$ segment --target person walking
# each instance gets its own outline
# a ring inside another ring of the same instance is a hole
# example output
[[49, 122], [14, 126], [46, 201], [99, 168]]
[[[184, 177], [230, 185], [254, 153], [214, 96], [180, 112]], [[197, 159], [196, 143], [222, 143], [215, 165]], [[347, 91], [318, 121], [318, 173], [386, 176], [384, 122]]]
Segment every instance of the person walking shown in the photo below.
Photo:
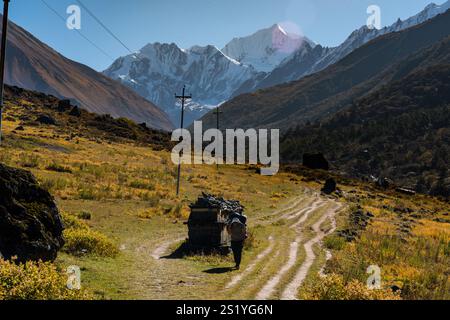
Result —
[[246, 217], [242, 215], [236, 214], [232, 214], [230, 218], [228, 225], [228, 231], [231, 237], [231, 247], [233, 252], [235, 264], [236, 264], [235, 269], [239, 270], [241, 265], [242, 255], [244, 244], [248, 236], [247, 232]]

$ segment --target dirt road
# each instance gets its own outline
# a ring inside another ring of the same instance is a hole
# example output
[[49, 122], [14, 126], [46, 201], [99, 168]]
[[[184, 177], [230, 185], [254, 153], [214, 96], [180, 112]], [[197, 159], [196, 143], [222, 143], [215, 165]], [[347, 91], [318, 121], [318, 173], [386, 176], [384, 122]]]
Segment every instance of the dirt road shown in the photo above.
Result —
[[[336, 214], [344, 207], [335, 201], [311, 192], [293, 199], [282, 208], [254, 219], [253, 224], [268, 232], [265, 245], [258, 249], [241, 271], [231, 272], [223, 268], [212, 269], [209, 274], [191, 275], [199, 281], [190, 283], [191, 289], [201, 287], [207, 283], [217, 287], [217, 298], [230, 299], [247, 299], [266, 300], [270, 299], [293, 300], [298, 299], [301, 286], [308, 277], [322, 269], [324, 261], [330, 258], [330, 253], [322, 247], [322, 240], [336, 229]], [[154, 248], [150, 255], [158, 265], [154, 267], [161, 270], [171, 270], [175, 260], [160, 260], [162, 256], [166, 255], [172, 245], [182, 240], [178, 240], [162, 242]], [[188, 276], [188, 272], [179, 271], [184, 277]], [[188, 265], [190, 263], [181, 261], [176, 263]], [[161, 291], [166, 286], [160, 283]], [[218, 287], [223, 280], [222, 288]], [[176, 270], [172, 272], [177, 275]]]

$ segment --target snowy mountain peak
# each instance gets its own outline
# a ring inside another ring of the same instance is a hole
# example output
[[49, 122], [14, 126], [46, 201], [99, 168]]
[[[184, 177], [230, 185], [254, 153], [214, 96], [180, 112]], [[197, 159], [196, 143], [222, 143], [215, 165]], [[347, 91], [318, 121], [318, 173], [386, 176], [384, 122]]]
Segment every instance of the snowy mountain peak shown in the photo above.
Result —
[[257, 71], [264, 72], [270, 72], [289, 56], [300, 48], [306, 40], [312, 45], [314, 43], [303, 36], [287, 32], [280, 24], [275, 24], [269, 28], [260, 30], [249, 36], [234, 39], [222, 49], [224, 54], [246, 65], [253, 66]]
[[173, 43], [169, 44], [153, 43], [145, 46], [138, 53], [119, 58], [104, 73], [108, 76], [121, 82], [134, 90], [142, 96], [162, 107], [170, 117], [174, 124], [178, 124], [180, 120], [180, 106], [176, 105], [173, 93], [179, 91], [186, 83], [194, 98], [187, 106], [186, 123], [188, 125], [214, 107], [229, 99], [237, 88], [247, 81], [251, 81], [258, 75], [253, 67], [244, 65], [226, 55], [214, 45], [201, 46], [194, 46], [188, 49], [182, 49]]
[[273, 27], [273, 29], [278, 31], [280, 32], [286, 36], [288, 36], [288, 34], [283, 28], [283, 27], [278, 24], [275, 24]]

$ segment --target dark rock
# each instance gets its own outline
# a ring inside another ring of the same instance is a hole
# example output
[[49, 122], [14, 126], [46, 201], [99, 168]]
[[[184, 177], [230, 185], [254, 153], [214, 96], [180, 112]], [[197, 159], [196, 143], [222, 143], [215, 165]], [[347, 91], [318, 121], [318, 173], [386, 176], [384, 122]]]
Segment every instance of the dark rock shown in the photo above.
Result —
[[390, 179], [383, 177], [381, 177], [375, 180], [377, 181], [375, 182], [377, 186], [383, 189], [388, 189], [393, 185], [393, 181]]
[[346, 241], [351, 242], [358, 238], [363, 231], [367, 228], [373, 216], [371, 213], [367, 213], [363, 211], [361, 207], [358, 207], [355, 211], [351, 212], [349, 216], [349, 228], [342, 230], [338, 231], [338, 235], [346, 240]]
[[84, 220], [91, 220], [92, 216], [91, 212], [83, 211], [78, 214], [78, 218]]
[[71, 109], [72, 108], [70, 100], [60, 100], [58, 104], [58, 111], [61, 112], [65, 112]]
[[336, 181], [332, 178], [328, 178], [330, 179], [327, 179], [324, 186], [321, 191], [326, 194], [331, 194], [337, 190], [337, 185]]
[[81, 110], [76, 106], [74, 107], [73, 107], [71, 111], [69, 113], [70, 116], [79, 117], [81, 116]]
[[41, 115], [37, 117], [36, 121], [42, 124], [51, 125], [55, 125], [57, 124], [56, 120], [52, 117], [48, 115]]
[[303, 165], [308, 168], [318, 170], [318, 169], [325, 170], [329, 170], [329, 164], [323, 154], [304, 154], [303, 157]]
[[391, 286], [391, 288], [392, 292], [396, 293], [402, 290], [401, 289], [401, 288], [395, 285]]
[[22, 262], [32, 260], [53, 261], [57, 256], [57, 252], [63, 246], [64, 242], [62, 234], [64, 227], [58, 209], [52, 196], [46, 191], [40, 187], [34, 177], [30, 172], [5, 166], [0, 163], [0, 251], [5, 259], [10, 259], [17, 256], [17, 262]]
[[19, 126], [14, 130], [19, 131], [24, 131], [25, 130], [23, 126]]

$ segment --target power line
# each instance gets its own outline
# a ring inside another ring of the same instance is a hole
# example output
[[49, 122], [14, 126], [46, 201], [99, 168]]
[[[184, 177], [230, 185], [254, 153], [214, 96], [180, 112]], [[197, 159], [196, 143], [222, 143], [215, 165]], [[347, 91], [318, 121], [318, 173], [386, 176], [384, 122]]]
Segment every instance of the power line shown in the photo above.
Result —
[[[106, 51], [101, 48], [96, 44], [92, 41], [79, 30], [78, 29], [74, 29], [78, 34], [93, 46], [103, 54], [113, 61], [115, 61], [115, 59], [110, 56]], [[45, 0], [41, 0], [42, 3], [56, 15], [65, 23], [66, 23], [66, 20], [64, 16], [63, 16], [47, 2]]]
[[116, 40], [128, 51], [133, 55], [134, 53], [124, 42], [120, 40], [118, 36], [117, 36], [90, 10], [79, 0], [76, 0], [85, 11], [95, 20], [99, 23], [102, 28]]

